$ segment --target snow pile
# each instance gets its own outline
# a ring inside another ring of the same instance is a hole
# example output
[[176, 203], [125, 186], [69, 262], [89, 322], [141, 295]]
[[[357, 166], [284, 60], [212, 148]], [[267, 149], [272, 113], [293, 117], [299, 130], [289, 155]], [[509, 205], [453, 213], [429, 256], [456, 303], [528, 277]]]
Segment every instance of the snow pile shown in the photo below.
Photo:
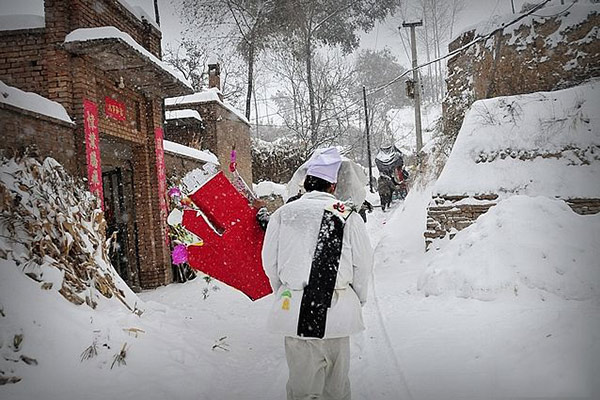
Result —
[[574, 213], [563, 201], [540, 197], [514, 196], [501, 202], [479, 218], [476, 223], [460, 232], [433, 255], [419, 281], [419, 288], [427, 295], [453, 294], [459, 297], [493, 301], [503, 293], [520, 297], [525, 288], [553, 294], [567, 300], [600, 299], [600, 271], [597, 267], [600, 256], [600, 215], [582, 216]]
[[29, 92], [25, 92], [17, 88], [7, 85], [2, 81], [0, 79], [0, 102], [6, 104], [11, 105], [26, 110], [64, 121], [69, 123], [73, 123], [63, 106], [58, 103], [45, 98], [37, 94]]
[[494, 98], [475, 102], [468, 111], [448, 161], [437, 182], [434, 192], [440, 194], [476, 194], [491, 193], [511, 195], [517, 193], [533, 196], [542, 195], [550, 197], [558, 196], [564, 198], [600, 198], [600, 185], [594, 184], [600, 174], [600, 90], [600, 80], [593, 80], [585, 84], [564, 90]]
[[65, 43], [76, 42], [80, 42], [105, 39], [118, 39], [124, 42], [130, 46], [143, 56], [178, 80], [192, 90], [192, 86], [190, 81], [186, 79], [182, 73], [167, 63], [159, 59], [139, 44], [128, 34], [120, 30], [113, 26], [104, 26], [106, 27], [86, 28], [79, 28], [69, 33], [65, 38]]
[[133, 6], [125, 0], [118, 0], [121, 5], [122, 5], [132, 14], [140, 21], [149, 23], [153, 26], [160, 31], [160, 27], [154, 19], [149, 16], [143, 8], [137, 5]]
[[135, 311], [137, 298], [120, 278], [109, 262], [104, 234], [106, 224], [96, 198], [88, 192], [78, 187], [74, 181], [53, 158], [46, 158], [42, 164], [29, 157], [18, 159], [0, 159], [0, 256], [1, 264], [0, 271], [0, 306], [3, 328], [0, 332], [0, 351], [4, 357], [0, 361], [0, 383], [15, 383], [21, 380], [21, 373], [30, 366], [37, 366], [41, 349], [31, 345], [31, 329], [44, 336], [39, 319], [29, 320], [28, 308], [47, 301], [53, 302], [65, 308], [87, 305], [87, 310], [96, 309], [101, 304], [107, 302], [130, 313]]
[[165, 105], [175, 105], [199, 103], [216, 102], [232, 113], [243, 122], [249, 125], [250, 123], [243, 113], [228, 103], [222, 100], [222, 93], [218, 88], [214, 87], [193, 94], [165, 99]]
[[259, 197], [266, 197], [270, 196], [275, 195], [283, 197], [283, 196], [286, 191], [286, 185], [282, 184], [275, 183], [268, 181], [263, 181], [257, 184], [253, 184], [253, 190], [255, 194]]

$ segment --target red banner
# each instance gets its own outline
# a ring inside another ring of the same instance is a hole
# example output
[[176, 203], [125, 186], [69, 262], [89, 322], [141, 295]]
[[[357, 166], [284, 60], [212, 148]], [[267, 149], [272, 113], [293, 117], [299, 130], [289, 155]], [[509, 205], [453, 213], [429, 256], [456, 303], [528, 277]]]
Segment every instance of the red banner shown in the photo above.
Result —
[[86, 157], [88, 181], [90, 191], [98, 196], [100, 200], [102, 209], [104, 210], [101, 162], [99, 144], [98, 113], [97, 105], [93, 102], [84, 99], [83, 103], [84, 107], [84, 128], [86, 151]]
[[164, 229], [165, 238], [168, 245], [168, 233], [166, 229], [166, 223], [168, 212], [166, 181], [166, 170], [164, 158], [163, 138], [164, 136], [162, 128], [156, 128], [155, 132], [156, 165], [158, 182], [158, 190], [161, 219], [162, 225]]
[[105, 100], [105, 114], [109, 117], [122, 121], [126, 121], [126, 109], [125, 104], [118, 101], [106, 95]]

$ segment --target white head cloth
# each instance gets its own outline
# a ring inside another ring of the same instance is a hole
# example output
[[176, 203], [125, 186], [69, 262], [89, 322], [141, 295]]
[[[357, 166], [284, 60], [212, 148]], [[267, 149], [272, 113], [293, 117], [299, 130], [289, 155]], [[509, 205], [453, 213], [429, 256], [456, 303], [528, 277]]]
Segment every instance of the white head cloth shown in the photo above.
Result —
[[[338, 172], [336, 189], [334, 195], [340, 200], [347, 202], [352, 202], [355, 206], [360, 207], [366, 198], [366, 192], [365, 187], [368, 182], [368, 179], [361, 166], [346, 157], [342, 156], [342, 162]], [[303, 185], [311, 159], [320, 153], [324, 149], [316, 149], [310, 159], [300, 166], [293, 175], [289, 183], [287, 184], [286, 191], [283, 196], [285, 201], [299, 192], [304, 192]]]

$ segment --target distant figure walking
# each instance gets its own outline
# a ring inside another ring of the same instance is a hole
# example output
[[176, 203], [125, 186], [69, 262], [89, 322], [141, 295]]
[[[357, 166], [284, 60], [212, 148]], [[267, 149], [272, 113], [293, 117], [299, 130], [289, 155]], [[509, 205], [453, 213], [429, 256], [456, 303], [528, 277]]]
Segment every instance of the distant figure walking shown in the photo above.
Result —
[[392, 200], [392, 195], [395, 189], [395, 184], [391, 177], [383, 174], [378, 178], [378, 191], [380, 198], [380, 202], [383, 212], [385, 209], [390, 207]]

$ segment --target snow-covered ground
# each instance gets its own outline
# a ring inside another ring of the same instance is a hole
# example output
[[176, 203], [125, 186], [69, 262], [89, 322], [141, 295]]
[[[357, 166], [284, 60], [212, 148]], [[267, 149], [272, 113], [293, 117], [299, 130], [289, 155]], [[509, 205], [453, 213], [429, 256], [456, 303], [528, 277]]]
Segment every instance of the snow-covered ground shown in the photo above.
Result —
[[[521, 196], [502, 202], [438, 250], [424, 253], [425, 208], [430, 198], [430, 189], [412, 191], [405, 202], [396, 202], [391, 211], [384, 213], [378, 208], [368, 216], [368, 227], [375, 250], [376, 263], [369, 301], [364, 310], [367, 330], [352, 338], [352, 367], [353, 398], [373, 400], [410, 399], [599, 398], [600, 387], [600, 312], [598, 266], [594, 261], [600, 259], [600, 216], [577, 216], [559, 201]], [[23, 275], [16, 266], [3, 261], [0, 270], [0, 303], [2, 307], [2, 371], [13, 368], [22, 382], [0, 386], [1, 399], [218, 399], [225, 400], [284, 399], [287, 374], [282, 338], [265, 332], [265, 319], [271, 303], [271, 296], [253, 303], [240, 293], [219, 283], [216, 291], [202, 279], [142, 293], [137, 307], [145, 312], [139, 317], [112, 300], [100, 302], [97, 310], [68, 303], [57, 292], [40, 290], [38, 283]], [[37, 366], [7, 360], [15, 353], [12, 344], [14, 332], [24, 334], [20, 353], [37, 359]], [[96, 341], [98, 356], [81, 361], [80, 354]], [[126, 342], [126, 365], [110, 364]], [[464, 292], [464, 285], [494, 294], [481, 301], [476, 290]]]

